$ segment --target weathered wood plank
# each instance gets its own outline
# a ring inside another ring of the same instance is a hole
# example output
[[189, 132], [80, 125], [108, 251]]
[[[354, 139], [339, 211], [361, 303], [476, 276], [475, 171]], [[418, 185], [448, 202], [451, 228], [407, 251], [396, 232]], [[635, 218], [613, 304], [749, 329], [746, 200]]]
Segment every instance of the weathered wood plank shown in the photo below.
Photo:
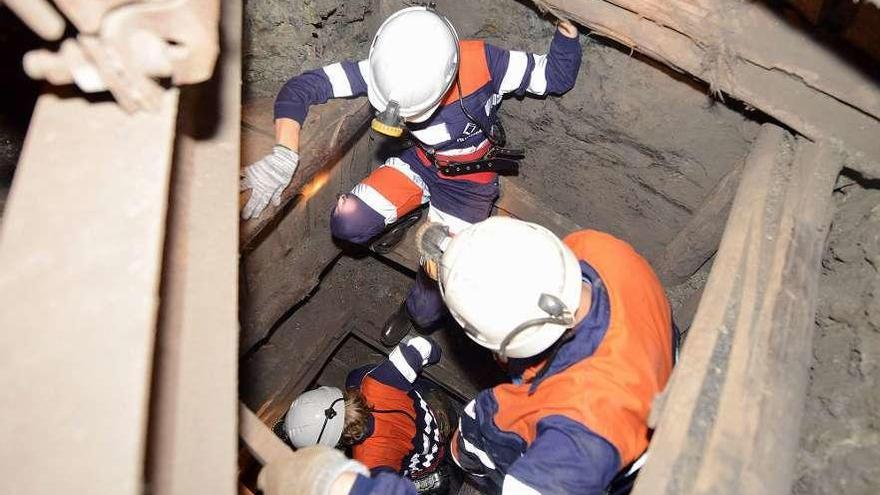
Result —
[[665, 286], [670, 287], [686, 282], [717, 250], [735, 194], [742, 170], [742, 163], [739, 163], [724, 176], [713, 188], [685, 225], [666, 246], [655, 268]]
[[181, 116], [174, 165], [156, 352], [150, 422], [147, 479], [153, 495], [166, 495], [202, 493], [234, 494], [237, 486], [237, 415], [238, 277], [238, 184], [240, 133], [240, 105], [242, 0], [231, 0], [222, 3], [222, 51], [213, 80], [204, 84], [183, 88], [181, 92]]
[[[330, 163], [337, 161], [363, 132], [372, 114], [370, 104], [364, 97], [353, 100], [334, 100], [312, 109], [303, 126], [300, 144], [300, 161], [293, 179], [282, 195], [281, 204], [277, 207], [270, 204], [258, 218], [242, 222], [240, 246], [243, 252], [250, 250], [258, 243], [263, 231], [274, 226], [287, 206], [304, 186], [310, 183], [316, 175]], [[262, 135], [263, 139], [242, 146], [242, 166], [246, 166], [270, 152], [274, 142], [274, 134], [271, 108], [265, 100], [244, 109], [246, 128]], [[241, 197], [246, 198], [251, 192], [244, 192]]]
[[714, 90], [722, 91], [761, 110], [815, 141], [828, 140], [842, 147], [850, 156], [849, 166], [869, 177], [880, 178], [880, 119], [877, 108], [880, 94], [877, 84], [838, 58], [830, 49], [775, 15], [763, 2], [730, 2], [723, 0], [712, 0], [661, 2], [657, 0], [534, 0], [537, 5], [574, 20], [593, 30], [595, 34], [613, 39], [673, 68], [707, 81]]
[[794, 458], [805, 394], [820, 260], [830, 221], [832, 187], [843, 162], [829, 143], [815, 144], [791, 136], [777, 126], [765, 125], [747, 160], [725, 232], [679, 364], [674, 373], [661, 410], [654, 412], [660, 423], [652, 439], [649, 461], [640, 476], [634, 494], [738, 493], [773, 494], [788, 493], [792, 481]]
[[5, 214], [0, 245], [0, 295], [4, 305], [0, 318], [0, 399], [5, 418], [0, 424], [0, 461], [4, 468], [4, 484], [23, 494], [70, 493], [107, 493], [134, 495], [142, 494], [150, 380], [156, 324], [169, 177], [178, 98], [177, 89], [164, 92], [158, 112], [127, 114], [114, 102], [92, 103], [82, 98], [44, 94], [37, 102]]
[[814, 41], [809, 33], [804, 32], [809, 26], [797, 26], [796, 20], [784, 18], [763, 2], [746, 3], [727, 0], [605, 0], [627, 10], [639, 13], [658, 24], [686, 34], [696, 40], [728, 52], [719, 52], [715, 67], [707, 67], [708, 71], [717, 71], [719, 78], [725, 77], [725, 57], [738, 56], [757, 66], [781, 71], [799, 80], [805, 85], [821, 93], [829, 95], [845, 104], [859, 109], [875, 118], [880, 118], [880, 90], [872, 78], [837, 53]]
[[284, 459], [292, 454], [291, 449], [280, 440], [245, 404], [239, 403], [239, 434], [248, 450], [260, 464], [264, 465]]
[[[368, 140], [360, 139], [339, 160], [328, 163], [302, 191], [301, 195], [291, 210], [283, 215], [276, 227], [255, 249], [244, 256], [242, 265], [246, 281], [247, 291], [242, 304], [242, 327], [241, 351], [246, 351], [265, 336], [266, 332], [289, 310], [309, 293], [319, 283], [319, 275], [339, 254], [340, 248], [332, 238], [329, 227], [330, 213], [339, 194], [348, 190], [369, 173], [370, 163], [367, 157]], [[244, 128], [242, 141], [247, 142], [255, 133]]]

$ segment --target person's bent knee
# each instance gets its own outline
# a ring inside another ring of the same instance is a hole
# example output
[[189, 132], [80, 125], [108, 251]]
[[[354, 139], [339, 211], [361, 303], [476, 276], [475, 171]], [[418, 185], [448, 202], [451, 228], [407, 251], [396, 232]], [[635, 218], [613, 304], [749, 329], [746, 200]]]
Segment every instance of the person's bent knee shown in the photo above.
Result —
[[385, 221], [383, 216], [371, 208], [359, 198], [352, 194], [344, 194], [339, 197], [336, 205], [331, 214], [330, 227], [332, 235], [338, 239], [357, 244], [365, 244], [382, 231], [385, 226]]

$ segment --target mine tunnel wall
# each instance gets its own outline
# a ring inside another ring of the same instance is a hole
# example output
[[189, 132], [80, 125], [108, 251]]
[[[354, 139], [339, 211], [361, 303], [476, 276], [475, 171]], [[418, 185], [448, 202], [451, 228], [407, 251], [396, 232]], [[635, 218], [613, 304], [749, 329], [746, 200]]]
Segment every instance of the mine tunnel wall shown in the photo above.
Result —
[[[627, 240], [654, 262], [719, 181], [744, 159], [764, 117], [737, 102], [712, 98], [704, 85], [613, 44], [581, 34], [584, 56], [576, 87], [563, 97], [507, 99], [500, 112], [512, 143], [529, 151], [518, 177], [509, 178], [547, 203], [549, 207], [585, 227], [606, 230]], [[868, 493], [880, 483], [877, 454], [880, 443], [880, 320], [878, 184], [849, 173], [838, 181], [835, 216], [823, 265], [810, 387], [799, 452], [797, 494]], [[246, 4], [245, 98], [271, 98], [291, 75], [345, 59], [365, 59], [373, 33], [383, 17], [405, 3], [386, 0], [314, 1], [249, 0]], [[451, 18], [462, 37], [478, 37], [504, 48], [545, 53], [554, 29], [551, 21], [537, 14], [529, 2], [495, 0], [480, 2], [439, 1], [438, 8]], [[327, 307], [346, 307], [365, 326], [378, 326], [393, 304], [405, 295], [407, 278], [370, 259], [358, 261], [344, 258], [314, 300], [315, 312]], [[296, 346], [290, 334], [305, 331], [316, 316], [303, 309], [280, 324], [277, 346], [259, 350], [243, 368], [243, 381], [255, 384], [244, 396], [263, 397], [283, 378], [265, 379], [265, 371], [279, 367], [289, 358], [283, 345]], [[708, 263], [695, 278], [670, 291], [674, 309], [690, 321], [709, 267]], [[358, 298], [356, 291], [365, 290], [370, 297]], [[372, 160], [370, 152], [359, 159]]]

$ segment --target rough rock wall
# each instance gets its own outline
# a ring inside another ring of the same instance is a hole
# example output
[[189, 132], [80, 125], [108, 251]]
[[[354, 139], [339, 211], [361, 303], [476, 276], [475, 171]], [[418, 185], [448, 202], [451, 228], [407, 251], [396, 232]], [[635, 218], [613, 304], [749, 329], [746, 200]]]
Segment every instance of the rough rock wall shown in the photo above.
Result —
[[880, 272], [880, 182], [876, 181], [866, 187], [842, 176], [836, 195], [837, 208], [829, 238], [829, 247], [824, 257], [819, 289], [819, 298], [810, 385], [802, 428], [798, 467], [799, 478], [792, 492], [797, 495], [874, 495], [880, 486]]
[[[723, 104], [707, 98], [705, 89], [605, 43], [582, 35], [584, 58], [575, 88], [563, 97], [509, 99], [502, 104], [502, 117], [513, 145], [526, 147], [528, 155], [517, 180], [551, 207], [582, 225], [609, 231], [631, 242], [650, 259], [675, 234], [720, 178], [746, 154], [758, 125]], [[449, 0], [438, 2], [438, 7], [447, 12], [462, 36], [480, 37], [504, 48], [546, 53], [555, 28], [552, 20], [538, 16], [529, 2], [506, 0], [466, 3]]]
[[304, 70], [319, 68], [325, 64], [349, 58], [355, 60], [366, 57], [375, 26], [370, 23], [379, 0], [249, 0], [245, 1], [245, 30], [244, 57], [245, 99], [274, 96], [286, 80]]

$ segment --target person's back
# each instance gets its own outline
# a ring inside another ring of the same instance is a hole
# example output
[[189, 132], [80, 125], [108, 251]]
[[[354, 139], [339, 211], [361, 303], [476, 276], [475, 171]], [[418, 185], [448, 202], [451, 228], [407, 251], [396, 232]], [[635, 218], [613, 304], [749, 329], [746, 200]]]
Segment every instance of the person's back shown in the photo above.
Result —
[[412, 479], [417, 479], [435, 471], [442, 463], [446, 454], [447, 432], [442, 431], [441, 425], [444, 412], [436, 411], [426, 393], [426, 383], [419, 376], [423, 366], [435, 363], [439, 358], [439, 348], [431, 340], [421, 337], [416, 337], [400, 344], [393, 350], [388, 359], [379, 364], [362, 367], [350, 372], [346, 381], [346, 389], [358, 391], [367, 407], [366, 414], [358, 420], [363, 424], [363, 436], [352, 445], [352, 457], [361, 462], [373, 472], [390, 471]]
[[[584, 231], [571, 234], [564, 243], [543, 228], [514, 220], [492, 218], [453, 238], [441, 262], [441, 281], [449, 308], [465, 322], [469, 336], [503, 355], [506, 348], [533, 348], [507, 359], [512, 381], [482, 392], [466, 408], [452, 446], [453, 459], [465, 470], [504, 491], [533, 490], [542, 493], [602, 493], [618, 473], [645, 452], [649, 440], [648, 417], [653, 399], [667, 383], [673, 364], [673, 332], [669, 305], [661, 285], [650, 266], [627, 243], [601, 232]], [[521, 316], [487, 312], [483, 309], [504, 307], [504, 301], [510, 301], [507, 313], [522, 311]], [[540, 308], [517, 310], [516, 300], [537, 302]], [[473, 301], [475, 293], [487, 294], [479, 304]], [[544, 272], [559, 270], [558, 280]], [[563, 291], [557, 297], [545, 290]]]

